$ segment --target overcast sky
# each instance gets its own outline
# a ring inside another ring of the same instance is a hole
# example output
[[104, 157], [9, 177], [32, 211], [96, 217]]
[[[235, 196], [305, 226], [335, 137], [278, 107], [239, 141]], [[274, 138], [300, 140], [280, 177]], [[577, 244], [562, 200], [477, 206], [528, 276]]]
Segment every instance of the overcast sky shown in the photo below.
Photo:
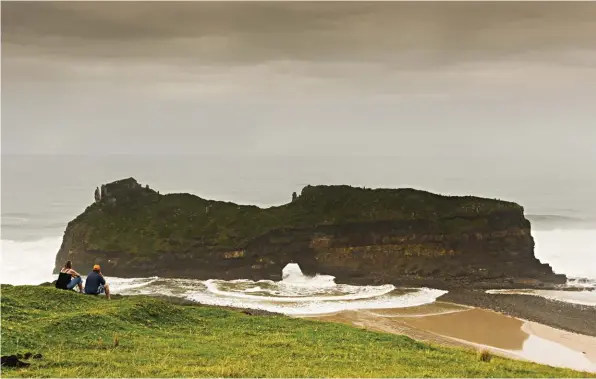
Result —
[[410, 3], [350, 3], [52, 2], [2, 2], [2, 153], [64, 154], [191, 154], [316, 156], [327, 155], [416, 156], [447, 159], [529, 159], [584, 170], [596, 164], [596, 2]]

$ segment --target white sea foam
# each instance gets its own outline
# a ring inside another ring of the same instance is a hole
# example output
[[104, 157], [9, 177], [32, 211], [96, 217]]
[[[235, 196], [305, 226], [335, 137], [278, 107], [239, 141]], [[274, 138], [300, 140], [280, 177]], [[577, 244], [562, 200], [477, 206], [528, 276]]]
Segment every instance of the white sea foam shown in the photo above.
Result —
[[567, 282], [567, 285], [573, 287], [577, 287], [581, 288], [582, 287], [588, 289], [596, 289], [596, 279], [584, 278], [569, 278]]
[[[325, 275], [307, 276], [302, 274], [298, 264], [290, 264], [284, 269], [284, 273], [291, 272], [291, 275], [282, 275], [283, 279], [278, 282], [267, 280], [255, 281], [240, 279], [228, 281], [211, 279], [205, 281], [186, 279], [155, 278], [143, 286], [134, 287], [127, 282], [128, 289], [123, 287], [122, 294], [158, 294], [180, 297], [205, 304], [259, 309], [293, 315], [297, 315], [334, 313], [342, 310], [396, 308], [422, 305], [432, 302], [447, 291], [425, 288], [397, 289], [392, 285], [370, 286], [356, 286], [336, 284], [333, 276]], [[115, 283], [123, 283], [121, 278], [109, 278]]]
[[60, 247], [62, 240], [61, 236], [33, 241], [21, 241], [1, 240], [1, 246], [2, 250], [0, 256], [0, 283], [7, 284], [22, 285], [29, 284], [33, 285], [54, 280], [55, 276], [52, 273], [55, 261], [56, 254]]
[[304, 276], [298, 264], [294, 263], [290, 263], [283, 268], [282, 275], [283, 283], [296, 287], [325, 288], [329, 287], [332, 288], [336, 286], [334, 277], [329, 275], [322, 275], [318, 274], [312, 277]]
[[564, 274], [573, 278], [585, 278], [596, 280], [596, 230], [569, 230], [561, 229], [545, 231], [539, 230], [534, 230], [532, 234], [535, 240], [535, 255], [540, 260], [551, 265], [556, 273]]
[[156, 276], [153, 277], [143, 278], [123, 278], [107, 277], [107, 279], [113, 292], [120, 293], [133, 290], [142, 288], [150, 285], [160, 279]]

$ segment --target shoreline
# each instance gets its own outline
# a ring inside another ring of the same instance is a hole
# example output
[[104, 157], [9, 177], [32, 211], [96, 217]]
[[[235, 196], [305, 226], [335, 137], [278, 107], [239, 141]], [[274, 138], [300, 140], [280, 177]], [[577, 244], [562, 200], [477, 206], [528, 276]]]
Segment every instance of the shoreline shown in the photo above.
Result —
[[299, 318], [314, 319], [323, 322], [337, 322], [368, 330], [405, 335], [416, 340], [438, 345], [477, 350], [487, 350], [495, 355], [513, 359], [531, 361], [556, 367], [565, 367], [587, 372], [596, 373], [596, 337], [572, 333], [531, 321], [524, 320], [494, 311], [446, 302], [438, 301], [433, 303], [416, 307], [388, 309], [344, 311], [329, 314], [301, 316]]
[[553, 300], [531, 295], [507, 294], [488, 294], [483, 291], [475, 290], [453, 290], [439, 297], [437, 301], [449, 302], [493, 311], [510, 316], [538, 323], [569, 332], [596, 337], [596, 307]]

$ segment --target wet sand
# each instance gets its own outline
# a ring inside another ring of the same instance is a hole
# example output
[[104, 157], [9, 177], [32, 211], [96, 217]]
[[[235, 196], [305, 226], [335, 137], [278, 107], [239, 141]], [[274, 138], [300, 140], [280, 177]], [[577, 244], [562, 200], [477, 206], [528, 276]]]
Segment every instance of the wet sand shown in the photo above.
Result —
[[557, 329], [530, 321], [523, 320], [488, 310], [444, 302], [436, 302], [431, 304], [408, 308], [344, 311], [325, 315], [307, 316], [322, 321], [339, 322], [370, 330], [407, 335], [415, 339], [441, 345], [480, 349], [487, 349], [497, 355], [518, 359], [524, 359], [540, 363], [592, 372], [596, 373], [596, 337], [581, 335]]
[[493, 310], [497, 312], [551, 326], [555, 328], [586, 335], [596, 337], [596, 306], [591, 306], [558, 301], [535, 296], [516, 294], [489, 294], [481, 290], [454, 290], [436, 299], [440, 301], [449, 302]]

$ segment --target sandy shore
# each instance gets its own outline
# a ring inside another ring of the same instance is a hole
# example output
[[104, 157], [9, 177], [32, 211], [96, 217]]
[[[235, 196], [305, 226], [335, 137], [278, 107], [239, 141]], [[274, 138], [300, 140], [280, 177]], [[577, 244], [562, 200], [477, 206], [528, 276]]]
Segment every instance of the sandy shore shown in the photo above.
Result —
[[554, 366], [567, 367], [596, 373], [596, 337], [577, 334], [498, 313], [493, 311], [445, 302], [437, 302], [430, 304], [416, 307], [393, 309], [344, 311], [330, 314], [307, 317], [323, 321], [338, 322], [371, 330], [407, 335], [415, 339], [442, 345], [463, 347], [477, 349], [487, 349], [498, 355], [519, 359], [524, 359]]
[[546, 325], [571, 332], [596, 337], [596, 307], [551, 300], [537, 296], [509, 294], [488, 294], [483, 290], [454, 290], [442, 296], [438, 300], [488, 309], [512, 316]]

